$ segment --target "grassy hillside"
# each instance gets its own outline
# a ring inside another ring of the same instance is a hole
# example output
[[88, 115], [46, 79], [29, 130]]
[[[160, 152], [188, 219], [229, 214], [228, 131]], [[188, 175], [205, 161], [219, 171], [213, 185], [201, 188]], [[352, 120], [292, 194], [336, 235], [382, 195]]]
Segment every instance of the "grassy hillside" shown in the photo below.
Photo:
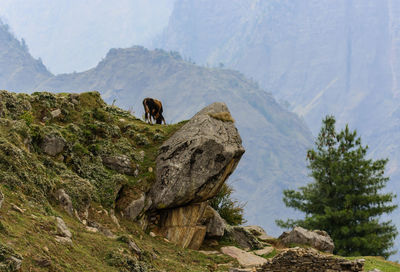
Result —
[[[6, 198], [0, 210], [0, 245], [10, 247], [24, 258], [22, 271], [137, 271], [131, 269], [137, 264], [154, 269], [170, 271], [204, 271], [218, 263], [231, 262], [229, 257], [209, 257], [193, 251], [181, 249], [159, 238], [152, 238], [141, 230], [138, 225], [122, 218], [116, 203], [119, 191], [123, 188], [133, 193], [147, 190], [154, 180], [155, 158], [158, 146], [184, 123], [165, 126], [146, 124], [125, 111], [105, 104], [98, 93], [67, 94], [35, 93], [30, 96], [25, 94], [17, 94], [1, 91], [0, 96], [0, 189]], [[71, 197], [74, 208], [82, 220], [86, 208], [89, 207], [87, 222], [95, 222], [105, 234], [98, 232], [94, 233], [79, 221], [78, 217], [67, 213], [56, 200], [55, 191], [62, 187]], [[103, 165], [102, 155], [126, 154], [139, 171], [134, 175], [121, 174]], [[48, 135], [56, 135], [66, 141], [63, 150], [55, 156], [47, 155], [44, 151], [44, 141]], [[57, 228], [54, 216], [62, 217], [72, 233], [72, 244], [63, 244], [56, 241]], [[141, 256], [136, 256], [129, 250], [126, 237], [135, 241], [142, 250]], [[120, 227], [112, 220], [111, 215], [114, 210], [119, 221]], [[56, 117], [52, 117], [56, 109], [61, 109], [61, 113]], [[180, 263], [181, 257], [189, 260], [184, 264]]]

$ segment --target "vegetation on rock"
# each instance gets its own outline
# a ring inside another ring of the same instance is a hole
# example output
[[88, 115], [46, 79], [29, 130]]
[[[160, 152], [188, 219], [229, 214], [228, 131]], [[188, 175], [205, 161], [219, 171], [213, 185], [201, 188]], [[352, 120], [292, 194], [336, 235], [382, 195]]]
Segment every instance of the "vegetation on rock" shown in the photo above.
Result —
[[392, 253], [393, 241], [397, 234], [396, 227], [389, 221], [383, 222], [379, 221], [381, 215], [392, 212], [398, 206], [391, 203], [395, 196], [393, 193], [381, 193], [380, 191], [385, 188], [388, 178], [384, 176], [385, 166], [388, 160], [374, 160], [366, 158], [368, 147], [361, 144], [361, 138], [357, 137], [356, 131], [351, 132], [348, 127], [338, 133], [335, 129], [335, 117], [328, 116], [323, 120], [323, 124], [316, 143], [316, 148], [308, 151], [307, 157], [314, 182], [304, 187], [300, 187], [299, 191], [291, 190], [284, 190], [284, 204], [307, 214], [304, 220], [277, 221], [281, 227], [290, 227], [298, 225], [310, 229], [318, 229], [327, 231], [334, 241], [335, 245], [335, 253], [345, 256], [353, 256], [368, 255], [389, 257]]

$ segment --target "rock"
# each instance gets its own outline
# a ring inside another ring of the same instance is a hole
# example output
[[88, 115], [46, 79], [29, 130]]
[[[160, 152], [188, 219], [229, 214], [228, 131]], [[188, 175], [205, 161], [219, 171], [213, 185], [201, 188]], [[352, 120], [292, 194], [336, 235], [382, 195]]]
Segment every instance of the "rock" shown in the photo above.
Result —
[[18, 205], [12, 204], [11, 206], [12, 210], [13, 210], [22, 214], [24, 213], [24, 210], [17, 206]]
[[367, 272], [382, 272], [382, 271], [376, 268], [374, 269]]
[[144, 161], [145, 155], [145, 151], [141, 150], [139, 153], [139, 161], [142, 162]]
[[57, 234], [60, 236], [70, 238], [72, 238], [72, 235], [70, 231], [66, 225], [62, 218], [58, 217], [56, 217], [57, 230]]
[[131, 240], [128, 240], [128, 245], [130, 250], [134, 253], [138, 255], [141, 255], [142, 253], [141, 249], [137, 246], [135, 242]]
[[118, 155], [114, 156], [104, 156], [102, 157], [102, 161], [105, 166], [118, 172], [122, 174], [125, 174], [133, 176], [135, 172], [135, 169], [134, 165], [128, 156], [124, 155]]
[[41, 146], [43, 152], [51, 156], [55, 156], [63, 151], [63, 150], [65, 146], [66, 142], [60, 135], [56, 135], [52, 134], [53, 135], [46, 135], [43, 140]]
[[55, 238], [56, 241], [63, 244], [72, 244], [72, 239], [68, 237], [65, 237], [56, 235]]
[[205, 201], [215, 196], [229, 175], [233, 172], [245, 150], [242, 146], [242, 141], [238, 132], [233, 122], [226, 122], [212, 118], [209, 114], [221, 112], [228, 112], [226, 105], [222, 103], [215, 103], [200, 111], [171, 137], [163, 143], [159, 150], [159, 154], [156, 160], [156, 181], [150, 190], [149, 195], [149, 199], [151, 202], [151, 209], [162, 209], [182, 206], [191, 203], [196, 203]]
[[214, 210], [211, 206], [207, 206], [204, 217], [205, 217], [205, 222], [207, 229], [205, 234], [209, 237], [222, 237], [224, 234], [226, 226], [226, 223], [224, 219], [220, 216], [218, 212]]
[[139, 214], [143, 211], [145, 204], [145, 196], [144, 194], [140, 194], [142, 195], [137, 199], [133, 200], [123, 211], [124, 216], [132, 220], [136, 220]]
[[259, 256], [266, 255], [267, 255], [273, 252], [274, 251], [274, 247], [265, 247], [265, 248], [258, 250], [254, 251], [255, 254]]
[[66, 193], [64, 189], [58, 189], [56, 193], [56, 198], [59, 202], [63, 208], [68, 214], [72, 216], [74, 215], [74, 211], [71, 199], [69, 195], [67, 194]]
[[109, 229], [98, 223], [94, 221], [90, 220], [87, 221], [88, 227], [96, 229], [101, 233], [107, 237], [111, 238], [115, 238], [116, 237]]
[[21, 255], [17, 253], [11, 248], [1, 243], [0, 244], [0, 271], [10, 271], [8, 272], [20, 271], [23, 259]]
[[245, 251], [233, 246], [228, 246], [226, 247], [222, 247], [221, 250], [222, 253], [231, 257], [237, 259], [240, 265], [246, 268], [251, 267], [259, 266], [267, 262], [267, 260], [261, 257], [255, 255], [251, 253]]
[[149, 235], [154, 238], [154, 237], [158, 236], [153, 232], [150, 232]]
[[333, 241], [329, 235], [324, 231], [310, 231], [300, 227], [296, 227], [290, 232], [284, 232], [278, 239], [282, 241], [282, 243], [286, 245], [293, 244], [297, 244], [308, 245], [312, 247], [321, 251], [329, 253], [333, 253], [334, 245]]
[[231, 268], [230, 267], [229, 272], [252, 272], [255, 271], [251, 268]]
[[260, 240], [263, 241], [267, 241], [273, 239], [274, 239], [274, 237], [267, 235], [267, 234], [263, 228], [259, 226], [253, 225], [249, 225], [251, 226], [247, 226], [243, 227], [248, 231], [250, 232], [254, 235]]
[[110, 210], [110, 217], [114, 224], [116, 224], [117, 227], [120, 228], [120, 225], [118, 220], [116, 216], [115, 217], [115, 213], [114, 210]]
[[218, 251], [199, 250], [198, 252], [206, 255], [220, 255], [222, 254]]
[[2, 192], [0, 190], [0, 208], [1, 208], [4, 201], [4, 196]]
[[245, 249], [252, 250], [262, 249], [264, 247], [262, 243], [258, 240], [257, 236], [256, 236], [244, 227], [242, 226], [228, 226], [226, 227], [225, 236], [226, 238], [236, 243], [241, 247]]
[[184, 248], [196, 249], [200, 248], [205, 236], [206, 232], [206, 226], [201, 225], [201, 220], [202, 220], [207, 203], [203, 202], [204, 203], [199, 203], [163, 211], [161, 214], [160, 232], [170, 241], [183, 247]]
[[86, 226], [85, 229], [90, 232], [95, 233], [99, 232], [99, 230], [97, 228]]
[[60, 109], [57, 109], [52, 111], [51, 110], [51, 114], [52, 118], [55, 118], [59, 116], [60, 114], [61, 116], [61, 110]]
[[351, 272], [356, 272], [363, 271], [365, 260], [361, 259], [352, 261], [340, 258], [336, 256], [321, 254], [316, 250], [312, 248], [308, 248], [306, 249], [297, 247], [295, 248], [290, 248], [281, 252], [273, 258], [268, 260], [261, 268], [257, 268], [257, 272], [281, 271], [304, 272], [302, 271], [325, 272], [338, 272], [342, 271]]

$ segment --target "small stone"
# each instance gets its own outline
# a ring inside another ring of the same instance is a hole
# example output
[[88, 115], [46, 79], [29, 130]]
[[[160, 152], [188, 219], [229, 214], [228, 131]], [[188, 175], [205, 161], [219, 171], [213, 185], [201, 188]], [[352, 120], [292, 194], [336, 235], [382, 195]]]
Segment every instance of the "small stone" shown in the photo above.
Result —
[[60, 109], [56, 109], [56, 110], [51, 111], [52, 118], [55, 118], [59, 116], [60, 114], [61, 116], [61, 110]]
[[151, 167], [149, 167], [148, 170], [148, 172], [152, 173], [153, 172], [153, 168]]
[[13, 210], [18, 212], [22, 214], [24, 213], [24, 210], [17, 206], [18, 205], [12, 204], [11, 207]]
[[141, 250], [134, 241], [130, 240], [128, 242], [129, 249], [133, 252], [138, 255], [141, 255], [142, 251]]
[[72, 242], [71, 238], [67, 237], [59, 236], [55, 236], [55, 240], [60, 243], [67, 244], [72, 244]]
[[139, 158], [140, 162], [143, 162], [145, 155], [145, 151], [141, 150], [139, 153], [140, 157]]
[[44, 251], [49, 252], [49, 250], [47, 246], [44, 246], [43, 249]]
[[99, 230], [97, 228], [86, 226], [86, 230], [93, 233], [97, 233]]
[[63, 208], [68, 214], [72, 216], [74, 215], [74, 211], [72, 203], [70, 196], [66, 193], [64, 189], [58, 189], [56, 193], [56, 198], [59, 202]]
[[158, 236], [153, 232], [150, 232], [149, 235], [154, 238], [154, 237]]

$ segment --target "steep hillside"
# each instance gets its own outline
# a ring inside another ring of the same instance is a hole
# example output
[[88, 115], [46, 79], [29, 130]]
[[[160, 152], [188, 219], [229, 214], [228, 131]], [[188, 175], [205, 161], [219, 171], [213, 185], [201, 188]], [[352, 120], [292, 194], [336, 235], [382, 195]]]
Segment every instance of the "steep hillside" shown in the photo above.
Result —
[[111, 49], [104, 60], [94, 68], [85, 72], [57, 76], [46, 81], [38, 86], [36, 90], [60, 91], [83, 90], [98, 90], [109, 103], [115, 100], [117, 105], [133, 110], [138, 117], [143, 113], [141, 102], [144, 97], [155, 97], [162, 101], [167, 122], [175, 122], [188, 118], [207, 104], [217, 101], [224, 101], [231, 110], [247, 151], [234, 175], [230, 179], [237, 192], [236, 196], [242, 201], [247, 201], [246, 216], [249, 222], [263, 225], [271, 232], [278, 234], [274, 219], [291, 211], [284, 208], [281, 199], [283, 188], [304, 184], [306, 179], [305, 156], [306, 148], [311, 145], [311, 136], [307, 128], [298, 117], [278, 105], [271, 95], [259, 89], [257, 85], [239, 73], [231, 70], [200, 67], [182, 60], [179, 54], [160, 50], [150, 51], [139, 46], [127, 49]]
[[8, 25], [3, 24], [0, 19], [0, 89], [23, 90], [31, 90], [40, 82], [52, 76], [40, 60], [35, 60], [29, 53], [26, 44], [17, 40], [9, 31]]
[[[221, 256], [207, 256], [194, 251], [185, 250], [160, 238], [153, 238], [144, 232], [139, 225], [123, 217], [118, 207], [119, 192], [122, 187], [130, 188], [131, 192], [146, 191], [154, 182], [155, 159], [159, 145], [183, 124], [164, 126], [146, 124], [125, 111], [105, 104], [98, 93], [66, 94], [35, 93], [31, 96], [0, 91], [0, 128], [0, 215], [0, 271], [14, 271], [21, 264], [21, 271], [187, 271], [207, 271], [218, 264], [230, 262], [232, 258]], [[223, 265], [217, 271], [226, 271], [228, 267]], [[180, 258], [185, 258], [186, 262], [182, 263]]]
[[[227, 67], [243, 72], [246, 76], [256, 79], [264, 89], [272, 92], [274, 96], [303, 118], [316, 136], [323, 117], [327, 114], [334, 114], [337, 118], [339, 127], [349, 122], [350, 128], [357, 129], [363, 140], [370, 148], [370, 155], [376, 158], [390, 158], [387, 174], [392, 178], [388, 185], [390, 191], [400, 191], [400, 185], [396, 182], [400, 177], [400, 169], [398, 165], [400, 161], [399, 104], [400, 52], [399, 36], [400, 24], [399, 18], [400, 2], [391, 0], [376, 1], [364, 0], [349, 1], [345, 0], [333, 1], [326, 0], [296, 1], [285, 1], [281, 0], [265, 1], [252, 0], [246, 1], [197, 1], [177, 0], [169, 24], [160, 37], [155, 41], [154, 46], [168, 50], [175, 50], [197, 62], [217, 66], [222, 62]], [[400, 227], [400, 211], [396, 211], [393, 217]]]

